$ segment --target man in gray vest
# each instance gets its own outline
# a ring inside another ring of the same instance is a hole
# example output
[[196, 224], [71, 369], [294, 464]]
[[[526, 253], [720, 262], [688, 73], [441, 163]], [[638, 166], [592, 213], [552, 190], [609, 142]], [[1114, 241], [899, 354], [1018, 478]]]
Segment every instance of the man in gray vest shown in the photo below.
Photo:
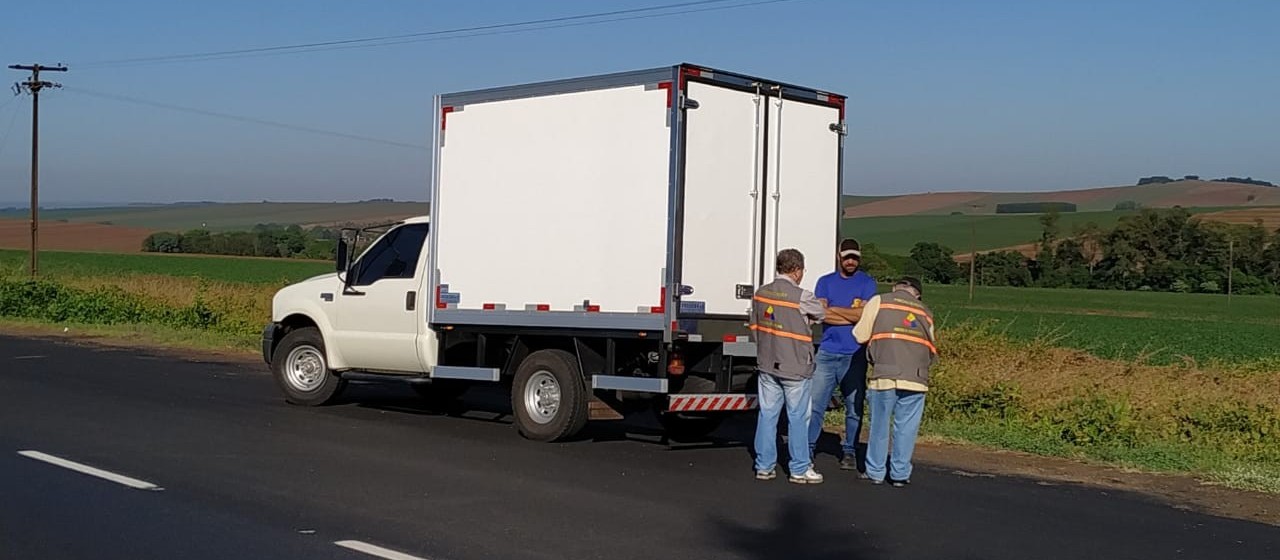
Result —
[[[895, 284], [891, 293], [878, 295], [867, 302], [860, 320], [854, 328], [854, 337], [859, 343], [868, 344], [868, 358], [871, 368], [867, 399], [871, 409], [870, 433], [867, 450], [865, 477], [875, 484], [881, 484], [888, 480], [895, 487], [902, 487], [909, 483], [912, 467], [911, 459], [928, 389], [929, 369], [938, 363], [932, 313], [922, 301], [922, 285], [916, 278], [905, 277]], [[892, 430], [892, 453], [890, 453], [890, 434]], [[886, 468], [886, 461], [891, 456], [892, 460]]]
[[785, 249], [778, 253], [775, 267], [777, 275], [774, 281], [758, 289], [753, 299], [750, 326], [757, 344], [759, 414], [755, 438], [755, 470], [757, 479], [770, 480], [776, 477], [777, 447], [777, 426], [784, 403], [788, 417], [789, 480], [794, 483], [809, 484], [822, 483], [823, 477], [813, 469], [808, 442], [808, 430], [812, 405], [810, 387], [815, 365], [814, 359], [813, 324], [822, 321], [825, 315], [824, 307], [811, 292], [800, 287], [804, 272], [804, 256], [796, 249]]

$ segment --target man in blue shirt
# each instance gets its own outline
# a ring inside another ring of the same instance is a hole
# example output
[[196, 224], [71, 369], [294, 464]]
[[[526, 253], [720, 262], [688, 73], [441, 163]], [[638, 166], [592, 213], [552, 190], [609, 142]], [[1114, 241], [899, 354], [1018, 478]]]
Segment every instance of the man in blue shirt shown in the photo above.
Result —
[[844, 397], [846, 434], [842, 443], [843, 453], [839, 463], [842, 470], [857, 470], [856, 452], [865, 400], [868, 365], [865, 348], [854, 339], [852, 326], [860, 319], [863, 306], [877, 293], [877, 284], [871, 276], [860, 270], [861, 254], [859, 243], [853, 239], [844, 239], [839, 245], [837, 270], [822, 277], [817, 282], [814, 293], [826, 309], [823, 337], [816, 355], [816, 366], [812, 381], [812, 410], [809, 434], [811, 456], [822, 430], [824, 417], [835, 388], [838, 384]]

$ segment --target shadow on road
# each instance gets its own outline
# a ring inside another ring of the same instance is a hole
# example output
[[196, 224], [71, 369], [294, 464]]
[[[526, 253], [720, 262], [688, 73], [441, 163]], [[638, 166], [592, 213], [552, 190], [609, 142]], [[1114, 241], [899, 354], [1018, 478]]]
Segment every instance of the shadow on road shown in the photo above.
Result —
[[[511, 425], [513, 421], [510, 396], [506, 388], [497, 386], [472, 386], [461, 398], [443, 405], [433, 406], [405, 385], [392, 383], [364, 382], [350, 382], [341, 400], [344, 405], [383, 411], [426, 416], [445, 416], [475, 421]], [[653, 414], [648, 412], [628, 414], [623, 420], [598, 421], [589, 423], [586, 428], [568, 442], [613, 442], [628, 441], [665, 446], [674, 451], [688, 451], [702, 449], [743, 448], [749, 446], [754, 432], [754, 416], [744, 416], [726, 421], [719, 429], [705, 437], [678, 441], [669, 440]]]
[[860, 560], [885, 557], [864, 529], [832, 522], [833, 511], [793, 495], [777, 504], [768, 526], [761, 528], [740, 523], [730, 519], [714, 517], [709, 521], [725, 549], [742, 558], [753, 559]]

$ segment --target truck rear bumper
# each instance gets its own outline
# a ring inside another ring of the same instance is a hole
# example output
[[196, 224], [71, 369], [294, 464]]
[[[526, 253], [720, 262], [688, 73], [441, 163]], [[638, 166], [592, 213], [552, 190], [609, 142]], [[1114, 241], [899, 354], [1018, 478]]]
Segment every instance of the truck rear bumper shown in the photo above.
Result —
[[752, 410], [758, 408], [758, 403], [756, 394], [734, 393], [725, 393], [713, 394], [681, 394], [668, 396], [668, 412], [726, 412]]

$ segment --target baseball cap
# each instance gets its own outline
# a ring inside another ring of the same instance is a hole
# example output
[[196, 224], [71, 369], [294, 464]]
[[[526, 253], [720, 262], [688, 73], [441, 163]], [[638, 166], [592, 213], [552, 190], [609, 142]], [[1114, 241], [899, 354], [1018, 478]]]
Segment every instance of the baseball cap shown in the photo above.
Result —
[[855, 239], [847, 238], [840, 243], [839, 252], [841, 257], [853, 256], [861, 258], [862, 254], [860, 249], [860, 245]]
[[913, 288], [918, 294], [923, 294], [923, 290], [922, 283], [917, 278], [910, 276], [904, 276], [898, 280], [897, 284], [906, 284]]

